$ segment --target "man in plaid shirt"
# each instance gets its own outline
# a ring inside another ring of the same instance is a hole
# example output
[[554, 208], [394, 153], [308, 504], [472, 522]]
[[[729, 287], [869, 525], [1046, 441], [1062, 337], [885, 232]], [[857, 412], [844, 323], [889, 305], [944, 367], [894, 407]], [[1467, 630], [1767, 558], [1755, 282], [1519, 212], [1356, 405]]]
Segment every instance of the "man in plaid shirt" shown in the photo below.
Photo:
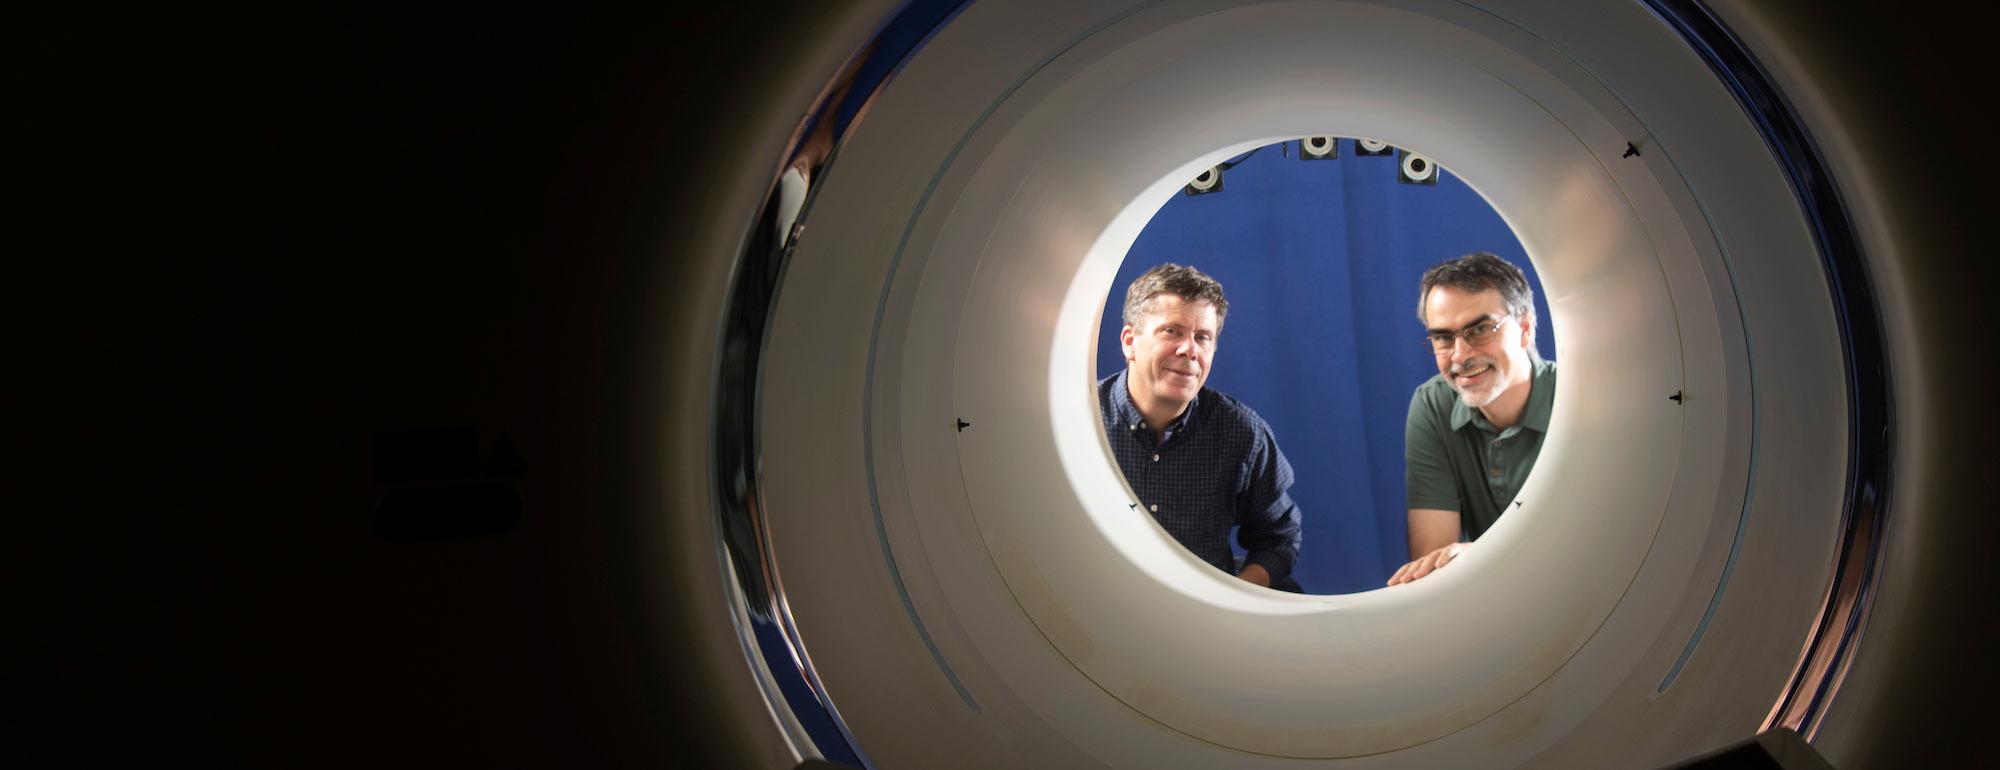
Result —
[[[1205, 387], [1228, 306], [1219, 282], [1195, 269], [1169, 263], [1155, 267], [1133, 280], [1124, 303], [1121, 338], [1128, 369], [1099, 382], [1098, 395], [1107, 435], [1115, 457], [1141, 504], [1168, 533], [1200, 559], [1249, 583], [1293, 591], [1301, 590], [1290, 576], [1301, 544], [1301, 512], [1286, 492], [1295, 478], [1268, 425], [1243, 403]], [[1239, 564], [1227, 541], [1233, 528], [1246, 554]]]

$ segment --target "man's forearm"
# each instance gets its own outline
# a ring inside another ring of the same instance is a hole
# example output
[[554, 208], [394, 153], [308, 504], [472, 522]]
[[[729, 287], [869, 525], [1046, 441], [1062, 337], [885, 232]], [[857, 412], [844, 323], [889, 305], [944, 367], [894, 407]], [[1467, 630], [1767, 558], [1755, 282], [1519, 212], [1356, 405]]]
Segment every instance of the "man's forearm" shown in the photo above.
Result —
[[1408, 539], [1411, 559], [1415, 559], [1458, 541], [1461, 530], [1459, 514], [1455, 511], [1413, 508], [1408, 510]]
[[1297, 549], [1281, 546], [1276, 548], [1248, 551], [1243, 564], [1246, 570], [1253, 565], [1261, 566], [1271, 577], [1281, 577], [1290, 574], [1297, 558]]

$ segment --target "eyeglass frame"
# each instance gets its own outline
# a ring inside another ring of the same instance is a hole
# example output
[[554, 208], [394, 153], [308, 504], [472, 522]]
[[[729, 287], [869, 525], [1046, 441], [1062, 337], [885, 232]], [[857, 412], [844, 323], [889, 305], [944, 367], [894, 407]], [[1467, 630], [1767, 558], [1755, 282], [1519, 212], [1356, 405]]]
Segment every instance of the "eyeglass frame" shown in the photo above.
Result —
[[[1486, 317], [1465, 326], [1456, 331], [1431, 331], [1426, 333], [1424, 340], [1434, 354], [1445, 354], [1455, 349], [1458, 340], [1463, 339], [1469, 347], [1475, 348], [1492, 342], [1501, 331], [1508, 319], [1513, 318], [1516, 314], [1511, 312], [1498, 317]], [[1492, 324], [1491, 330], [1486, 332], [1484, 338], [1476, 341], [1469, 335], [1484, 324]], [[1440, 338], [1446, 340], [1440, 344]]]

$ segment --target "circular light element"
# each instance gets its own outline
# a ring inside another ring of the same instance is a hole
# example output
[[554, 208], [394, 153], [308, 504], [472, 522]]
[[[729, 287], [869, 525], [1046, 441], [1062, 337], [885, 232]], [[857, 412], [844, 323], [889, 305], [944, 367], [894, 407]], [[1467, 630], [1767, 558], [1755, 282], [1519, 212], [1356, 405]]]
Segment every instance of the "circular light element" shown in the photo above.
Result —
[[1401, 161], [1401, 173], [1407, 180], [1420, 183], [1432, 180], [1436, 173], [1436, 166], [1429, 159], [1422, 155], [1413, 152], [1405, 154]]

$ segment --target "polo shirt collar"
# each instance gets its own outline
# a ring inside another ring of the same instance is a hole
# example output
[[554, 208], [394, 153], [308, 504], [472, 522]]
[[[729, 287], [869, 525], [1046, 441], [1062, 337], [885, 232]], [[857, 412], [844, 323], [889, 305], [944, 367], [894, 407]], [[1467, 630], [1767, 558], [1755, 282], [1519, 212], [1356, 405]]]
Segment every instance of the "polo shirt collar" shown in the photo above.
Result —
[[[1531, 393], [1518, 427], [1546, 434], [1552, 413], [1555, 386], [1553, 362], [1531, 358]], [[1450, 420], [1451, 429], [1457, 431], [1475, 422], [1483, 428], [1492, 429], [1491, 424], [1474, 408], [1470, 407], [1460, 398], [1454, 397]]]

